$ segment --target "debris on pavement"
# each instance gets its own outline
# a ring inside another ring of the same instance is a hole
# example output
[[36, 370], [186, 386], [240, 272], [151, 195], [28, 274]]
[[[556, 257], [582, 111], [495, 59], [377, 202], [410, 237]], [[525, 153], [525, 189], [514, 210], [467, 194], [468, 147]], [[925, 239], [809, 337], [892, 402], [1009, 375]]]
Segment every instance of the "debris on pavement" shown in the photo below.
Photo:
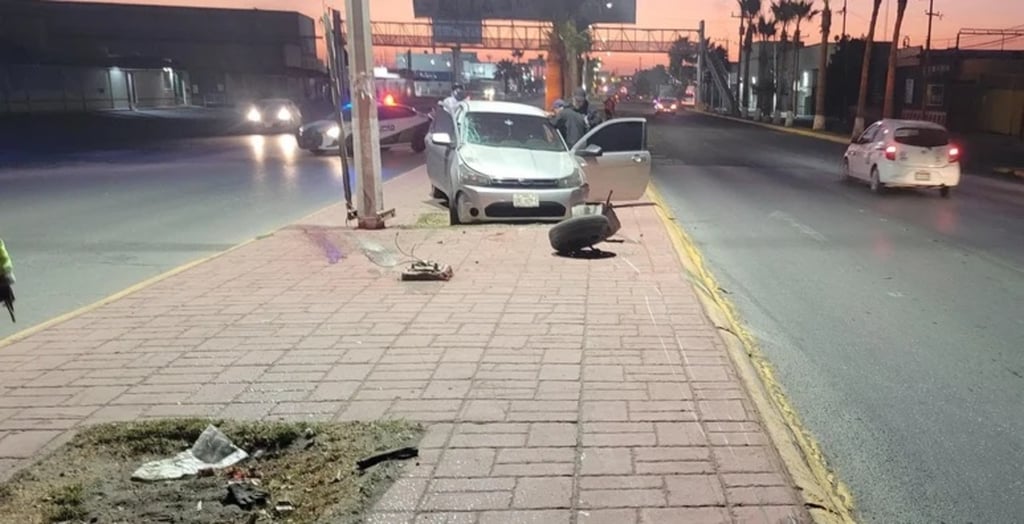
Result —
[[365, 470], [379, 463], [394, 460], [403, 460], [419, 456], [418, 448], [414, 447], [402, 447], [375, 454], [357, 461], [357, 466], [360, 471]]
[[453, 269], [448, 265], [442, 265], [436, 262], [423, 260], [412, 263], [402, 274], [401, 280], [406, 281], [449, 281], [453, 276]]
[[132, 480], [149, 481], [174, 480], [189, 476], [195, 476], [206, 470], [222, 469], [233, 465], [248, 457], [247, 453], [233, 444], [229, 438], [213, 425], [209, 425], [202, 433], [190, 449], [180, 453], [170, 458], [145, 463], [132, 474]]
[[275, 504], [274, 509], [275, 514], [280, 517], [284, 517], [294, 512], [296, 508], [294, 504], [290, 501], [286, 500], [280, 500]]
[[261, 489], [250, 483], [230, 483], [227, 488], [228, 492], [222, 502], [225, 505], [235, 505], [244, 510], [249, 510], [258, 506], [265, 506], [270, 496], [268, 492]]

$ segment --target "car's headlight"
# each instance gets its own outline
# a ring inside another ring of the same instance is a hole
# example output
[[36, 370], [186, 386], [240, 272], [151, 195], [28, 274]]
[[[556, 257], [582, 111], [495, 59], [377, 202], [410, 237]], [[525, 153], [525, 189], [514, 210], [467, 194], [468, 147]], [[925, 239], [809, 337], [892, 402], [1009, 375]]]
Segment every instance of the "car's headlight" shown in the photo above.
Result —
[[282, 107], [276, 115], [278, 119], [283, 121], [287, 121], [292, 119], [292, 113], [286, 108]]
[[337, 140], [340, 136], [340, 126], [335, 125], [326, 130], [326, 135], [331, 138]]
[[484, 187], [492, 185], [492, 181], [491, 177], [478, 172], [463, 164], [460, 170], [460, 179], [463, 184], [473, 186], [484, 186]]
[[571, 188], [578, 187], [583, 185], [583, 178], [580, 172], [577, 171], [572, 174], [566, 177], [559, 179], [558, 183], [558, 187], [563, 188]]
[[257, 108], [253, 107], [247, 112], [246, 116], [247, 120], [251, 122], [259, 122], [262, 120], [262, 116], [260, 112]]

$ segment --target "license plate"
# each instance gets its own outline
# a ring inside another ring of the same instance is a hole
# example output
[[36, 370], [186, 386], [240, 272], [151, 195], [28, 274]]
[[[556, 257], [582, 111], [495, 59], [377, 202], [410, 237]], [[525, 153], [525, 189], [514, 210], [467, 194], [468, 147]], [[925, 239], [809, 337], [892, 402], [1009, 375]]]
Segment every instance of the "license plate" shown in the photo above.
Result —
[[513, 194], [513, 206], [516, 208], [538, 208], [540, 205], [539, 196], [535, 194]]
[[916, 172], [915, 175], [915, 180], [923, 181], [927, 181], [930, 180], [930, 173], [928, 172]]

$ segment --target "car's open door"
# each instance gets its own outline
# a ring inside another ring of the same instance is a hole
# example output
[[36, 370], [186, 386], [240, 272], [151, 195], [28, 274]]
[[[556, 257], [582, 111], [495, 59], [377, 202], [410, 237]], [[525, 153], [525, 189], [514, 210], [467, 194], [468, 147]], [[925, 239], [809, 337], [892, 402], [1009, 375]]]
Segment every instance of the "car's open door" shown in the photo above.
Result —
[[642, 198], [650, 181], [651, 169], [651, 156], [646, 145], [646, 118], [620, 118], [604, 122], [590, 130], [572, 149], [572, 153], [581, 159], [589, 187], [589, 200], [594, 201], [603, 201], [611, 194], [612, 201], [635, 201]]

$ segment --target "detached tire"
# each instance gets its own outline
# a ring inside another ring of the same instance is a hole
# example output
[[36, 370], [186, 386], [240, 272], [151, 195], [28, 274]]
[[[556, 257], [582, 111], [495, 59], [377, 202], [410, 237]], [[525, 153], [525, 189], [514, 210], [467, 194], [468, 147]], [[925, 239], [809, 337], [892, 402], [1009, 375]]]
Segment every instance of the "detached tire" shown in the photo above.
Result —
[[558, 254], [571, 254], [599, 243], [607, 239], [611, 234], [611, 228], [608, 218], [602, 215], [586, 215], [569, 218], [552, 227], [549, 231], [549, 240], [552, 247]]

